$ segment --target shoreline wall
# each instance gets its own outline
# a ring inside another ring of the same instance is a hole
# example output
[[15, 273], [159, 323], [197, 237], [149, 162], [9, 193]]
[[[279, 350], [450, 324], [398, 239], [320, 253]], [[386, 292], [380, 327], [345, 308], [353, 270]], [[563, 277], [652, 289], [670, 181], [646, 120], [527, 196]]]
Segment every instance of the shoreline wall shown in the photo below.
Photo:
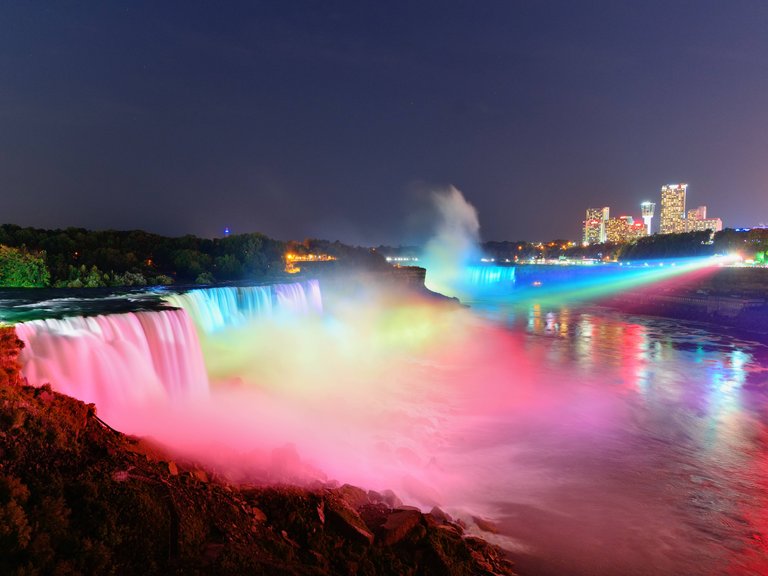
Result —
[[667, 317], [711, 323], [747, 331], [764, 336], [768, 335], [768, 268], [741, 268], [722, 267], [710, 274], [677, 279], [673, 287], [657, 289], [641, 289], [618, 294], [601, 303], [627, 312]]
[[646, 291], [621, 294], [604, 300], [601, 304], [630, 313], [665, 317], [711, 323], [747, 331], [763, 336], [768, 336], [768, 301], [764, 298], [752, 298], [733, 295], [721, 295], [689, 293], [651, 293]]

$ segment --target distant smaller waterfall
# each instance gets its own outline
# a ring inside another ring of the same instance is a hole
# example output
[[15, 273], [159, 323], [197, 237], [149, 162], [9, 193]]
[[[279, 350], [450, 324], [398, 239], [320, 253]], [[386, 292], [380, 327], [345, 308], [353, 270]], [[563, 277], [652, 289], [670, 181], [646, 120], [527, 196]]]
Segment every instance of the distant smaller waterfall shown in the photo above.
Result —
[[511, 266], [485, 265], [474, 265], [466, 267], [465, 278], [465, 285], [467, 290], [471, 293], [485, 293], [489, 292], [494, 293], [500, 293], [505, 292], [514, 288], [516, 279], [515, 272], [515, 267]]

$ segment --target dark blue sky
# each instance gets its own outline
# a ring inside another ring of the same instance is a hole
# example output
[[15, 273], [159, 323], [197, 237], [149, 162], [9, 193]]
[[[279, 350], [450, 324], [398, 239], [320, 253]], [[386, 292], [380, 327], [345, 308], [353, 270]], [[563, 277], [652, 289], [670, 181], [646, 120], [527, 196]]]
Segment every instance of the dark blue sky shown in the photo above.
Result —
[[614, 213], [639, 214], [639, 201], [658, 200], [662, 183], [689, 182], [689, 205], [705, 204], [730, 227], [768, 223], [768, 3], [761, 0], [631, 1], [529, 1], [167, 2], [4, 2], [0, 5], [0, 221], [44, 227], [141, 228], [165, 234], [219, 235], [225, 225], [239, 232], [260, 231], [281, 239], [319, 237], [364, 244], [411, 242], [420, 239], [414, 214], [429, 187], [453, 184], [478, 208], [484, 239], [577, 239], [586, 206], [609, 205]]

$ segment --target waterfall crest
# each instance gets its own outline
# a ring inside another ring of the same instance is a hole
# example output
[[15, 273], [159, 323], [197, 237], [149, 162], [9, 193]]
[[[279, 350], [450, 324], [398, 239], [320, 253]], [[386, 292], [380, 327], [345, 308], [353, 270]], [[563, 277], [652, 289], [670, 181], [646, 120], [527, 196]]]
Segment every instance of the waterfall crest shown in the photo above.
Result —
[[170, 305], [186, 310], [200, 329], [207, 333], [215, 332], [225, 328], [238, 326], [255, 319], [280, 315], [303, 315], [322, 312], [322, 298], [318, 280], [309, 280], [302, 282], [260, 286], [203, 288], [191, 290], [185, 293], [168, 295], [165, 299]]

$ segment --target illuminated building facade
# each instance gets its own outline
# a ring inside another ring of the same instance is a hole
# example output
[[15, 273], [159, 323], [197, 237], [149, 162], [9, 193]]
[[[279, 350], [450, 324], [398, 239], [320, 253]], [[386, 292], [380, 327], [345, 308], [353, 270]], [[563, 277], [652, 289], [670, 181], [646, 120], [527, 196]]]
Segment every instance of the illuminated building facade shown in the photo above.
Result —
[[584, 231], [583, 240], [584, 244], [592, 244], [605, 242], [607, 239], [607, 232], [606, 228], [609, 218], [609, 207], [601, 208], [588, 208], [586, 211], [586, 218], [584, 222]]
[[670, 184], [662, 187], [661, 194], [660, 234], [683, 233], [687, 231], [686, 224], [685, 211], [686, 191], [689, 184]]
[[312, 263], [331, 262], [336, 260], [336, 257], [328, 254], [302, 254], [288, 253], [284, 255], [286, 265], [284, 271], [290, 274], [300, 273], [301, 269], [296, 263]]
[[722, 220], [719, 218], [708, 218], [710, 219], [694, 220], [688, 220], [688, 232], [710, 230], [714, 232], [720, 232], [723, 228]]
[[644, 222], [634, 221], [630, 223], [626, 233], [626, 241], [631, 242], [648, 235], [646, 226]]
[[687, 215], [688, 220], [693, 220], [697, 221], [706, 219], [707, 210], [707, 206], [700, 206], [694, 209], [688, 210]]
[[714, 232], [718, 232], [722, 230], [722, 220], [719, 218], [707, 218], [707, 206], [700, 206], [695, 209], [689, 210], [687, 216], [687, 231], [692, 232], [710, 230]]
[[609, 219], [606, 227], [607, 231], [607, 239], [609, 242], [620, 243], [632, 242], [646, 235], [646, 225], [642, 222], [635, 222], [633, 217], [629, 216], [621, 216], [621, 217]]

